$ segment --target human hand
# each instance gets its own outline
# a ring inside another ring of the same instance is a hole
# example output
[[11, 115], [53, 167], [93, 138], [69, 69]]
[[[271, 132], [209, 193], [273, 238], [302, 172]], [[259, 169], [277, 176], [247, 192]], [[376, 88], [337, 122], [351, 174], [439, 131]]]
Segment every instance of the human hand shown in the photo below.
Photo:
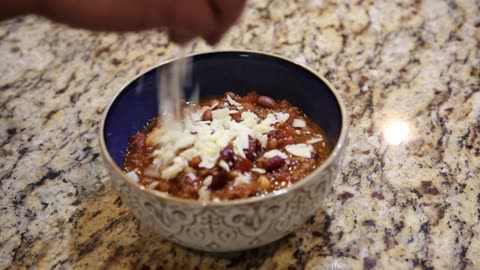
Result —
[[166, 28], [172, 41], [179, 43], [185, 43], [197, 37], [203, 38], [210, 44], [216, 44], [221, 37], [239, 17], [247, 0], [84, 0], [80, 1], [74, 0], [34, 0], [39, 1], [37, 12], [55, 20], [74, 26], [96, 30], [117, 31], [133, 31], [160, 28]]

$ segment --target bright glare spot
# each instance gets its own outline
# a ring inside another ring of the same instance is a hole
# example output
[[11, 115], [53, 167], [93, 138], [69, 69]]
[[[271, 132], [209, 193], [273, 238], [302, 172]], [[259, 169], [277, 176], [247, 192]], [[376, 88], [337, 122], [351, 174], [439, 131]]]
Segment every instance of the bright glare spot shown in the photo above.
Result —
[[394, 120], [396, 121], [389, 122], [385, 127], [383, 133], [384, 137], [387, 142], [388, 143], [394, 145], [399, 145], [405, 142], [408, 138], [410, 132], [408, 124], [406, 122], [402, 121]]

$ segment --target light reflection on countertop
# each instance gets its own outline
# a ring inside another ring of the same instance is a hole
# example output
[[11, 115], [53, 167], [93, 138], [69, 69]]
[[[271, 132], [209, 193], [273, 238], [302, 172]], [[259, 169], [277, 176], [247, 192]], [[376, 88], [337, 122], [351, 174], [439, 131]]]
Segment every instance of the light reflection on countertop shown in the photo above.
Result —
[[409, 123], [405, 121], [401, 120], [391, 120], [384, 124], [382, 133], [386, 143], [392, 145], [399, 145], [408, 142], [409, 139], [411, 135], [411, 129]]

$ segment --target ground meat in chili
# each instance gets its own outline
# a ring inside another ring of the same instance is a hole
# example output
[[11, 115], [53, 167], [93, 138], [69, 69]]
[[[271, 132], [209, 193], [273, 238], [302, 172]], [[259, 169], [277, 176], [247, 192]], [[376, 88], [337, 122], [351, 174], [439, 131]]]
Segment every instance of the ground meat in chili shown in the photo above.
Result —
[[308, 175], [325, 161], [330, 152], [324, 131], [296, 107], [285, 100], [278, 101], [266, 96], [259, 96], [253, 92], [243, 97], [228, 91], [223, 97], [204, 100], [198, 105], [186, 105], [185, 110], [185, 119], [181, 124], [168, 127], [157, 118], [151, 120], [142, 130], [131, 136], [124, 162], [124, 171], [134, 180], [152, 189], [169, 193], [174, 196], [182, 198], [208, 200], [230, 200], [263, 195], [287, 187]]

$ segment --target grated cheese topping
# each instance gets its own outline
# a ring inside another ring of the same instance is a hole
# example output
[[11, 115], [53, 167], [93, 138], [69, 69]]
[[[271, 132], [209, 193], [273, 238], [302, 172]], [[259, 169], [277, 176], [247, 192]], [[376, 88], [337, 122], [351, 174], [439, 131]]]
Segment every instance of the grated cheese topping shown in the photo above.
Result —
[[266, 170], [261, 168], [255, 168], [257, 167], [251, 169], [252, 172], [256, 172], [261, 174], [265, 174], [266, 172]]
[[208, 189], [212, 182], [213, 178], [210, 174], [209, 176], [208, 176], [204, 179], [203, 184], [199, 191], [198, 190], [199, 199], [200, 201], [205, 202], [209, 201], [210, 199], [210, 195], [211, 193], [209, 189]]
[[[265, 119], [261, 119], [254, 113], [250, 111], [244, 111], [241, 115], [241, 121], [237, 122], [230, 116], [234, 110], [227, 108], [212, 110], [212, 121], [201, 121], [203, 111], [214, 108], [219, 105], [216, 103], [210, 107], [206, 106], [186, 116], [183, 121], [174, 121], [168, 118], [162, 121], [162, 125], [152, 132], [152, 142], [160, 147], [153, 152], [155, 158], [154, 163], [158, 168], [162, 168], [161, 177], [167, 179], [173, 179], [188, 166], [188, 162], [196, 157], [200, 157], [201, 161], [198, 166], [201, 168], [211, 169], [216, 165], [222, 150], [231, 143], [235, 154], [243, 158], [246, 158], [244, 150], [249, 148], [249, 137], [258, 140], [264, 149], [268, 141], [268, 132], [274, 130], [274, 125], [286, 122], [290, 116], [288, 113], [278, 112], [268, 114]], [[241, 107], [240, 104], [227, 95], [227, 100], [232, 106]], [[228, 164], [219, 162], [219, 165], [227, 171], [230, 169]], [[275, 153], [283, 158], [287, 158], [286, 154], [278, 150]], [[246, 179], [246, 176], [239, 176], [241, 179]], [[240, 183], [245, 180], [239, 180]], [[174, 155], [178, 152], [178, 156]]]
[[311, 158], [311, 154], [314, 150], [313, 146], [309, 144], [295, 144], [293, 145], [287, 145], [285, 148], [286, 151], [295, 156], [307, 158]]
[[302, 128], [306, 127], [306, 122], [304, 120], [300, 119], [294, 119], [293, 124], [292, 122], [292, 126], [298, 128]]
[[271, 150], [263, 154], [265, 155], [262, 155], [266, 158], [274, 158], [272, 157], [278, 156], [284, 159], [287, 159], [288, 157], [285, 153], [279, 150], [275, 149], [273, 150]]
[[319, 137], [320, 138], [314, 138], [307, 141], [308, 144], [313, 144], [323, 141], [323, 138]]
[[127, 177], [129, 177], [132, 181], [137, 182], [139, 182], [139, 178], [135, 171], [131, 171], [127, 173], [126, 172]]
[[251, 179], [251, 174], [247, 173], [242, 173], [244, 174], [239, 174], [235, 179], [234, 186], [243, 185], [241, 184], [246, 184], [250, 183]]

